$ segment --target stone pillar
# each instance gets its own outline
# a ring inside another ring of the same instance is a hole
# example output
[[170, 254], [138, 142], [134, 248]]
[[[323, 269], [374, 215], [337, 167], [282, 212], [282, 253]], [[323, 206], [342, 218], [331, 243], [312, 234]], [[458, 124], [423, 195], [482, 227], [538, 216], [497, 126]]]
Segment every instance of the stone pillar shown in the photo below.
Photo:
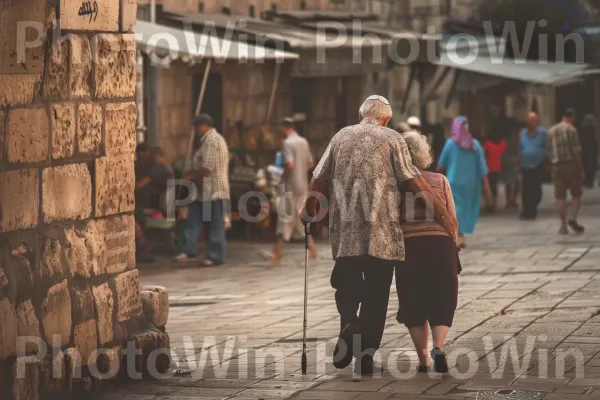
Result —
[[32, 0], [28, 1], [0, 1], [0, 24], [4, 33], [0, 41], [0, 398], [25, 399], [43, 397], [65, 390], [94, 387], [111, 376], [99, 374], [97, 360], [121, 362], [121, 350], [128, 342], [145, 343], [146, 349], [168, 346], [168, 337], [164, 332], [169, 298], [154, 287], [146, 308], [142, 306], [138, 273], [135, 265], [134, 178], [134, 152], [136, 144], [136, 108], [133, 99], [136, 82], [136, 47], [135, 38], [136, 0], [97, 0], [88, 4], [72, 0]]

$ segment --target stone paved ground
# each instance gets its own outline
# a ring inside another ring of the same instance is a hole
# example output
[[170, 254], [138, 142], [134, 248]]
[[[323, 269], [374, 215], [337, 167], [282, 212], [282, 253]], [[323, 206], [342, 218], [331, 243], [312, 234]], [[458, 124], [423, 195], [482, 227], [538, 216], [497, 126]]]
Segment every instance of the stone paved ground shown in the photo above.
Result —
[[[540, 220], [532, 223], [519, 222], [513, 212], [482, 218], [477, 232], [462, 255], [464, 272], [461, 278], [460, 303], [447, 348], [451, 364], [456, 366], [448, 376], [414, 374], [416, 358], [406, 329], [394, 321], [397, 303], [393, 289], [381, 356], [386, 369], [380, 377], [361, 379], [352, 375], [352, 370], [335, 371], [329, 358], [338, 329], [338, 318], [328, 277], [332, 266], [327, 245], [321, 245], [322, 260], [310, 267], [309, 324], [309, 375], [300, 375], [303, 298], [303, 252], [301, 244], [287, 252], [287, 264], [277, 268], [267, 267], [256, 254], [263, 245], [235, 243], [230, 251], [231, 265], [210, 269], [142, 269], [143, 283], [166, 285], [170, 292], [171, 306], [168, 330], [171, 336], [172, 351], [183, 373], [187, 367], [194, 371], [159, 381], [129, 384], [105, 395], [107, 399], [370, 399], [466, 399], [483, 398], [499, 390], [516, 390], [511, 398], [535, 398], [535, 392], [546, 399], [600, 399], [600, 189], [588, 194], [581, 220], [589, 228], [584, 236], [560, 237], [551, 199], [546, 196]], [[509, 398], [501, 392], [497, 398]]]

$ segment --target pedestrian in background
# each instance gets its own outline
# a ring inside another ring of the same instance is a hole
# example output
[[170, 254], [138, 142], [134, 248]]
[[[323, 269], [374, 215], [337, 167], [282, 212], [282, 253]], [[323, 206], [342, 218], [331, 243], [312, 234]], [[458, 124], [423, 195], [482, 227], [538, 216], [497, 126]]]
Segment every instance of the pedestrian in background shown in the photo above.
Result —
[[[400, 308], [397, 319], [408, 328], [419, 359], [418, 372], [430, 372], [430, 355], [428, 351], [429, 328], [431, 327], [434, 348], [431, 354], [434, 364], [434, 370], [438, 373], [448, 373], [448, 365], [445, 353], [445, 341], [453, 322], [458, 300], [458, 277], [460, 266], [456, 244], [458, 232], [449, 233], [436, 221], [427, 217], [427, 209], [422, 202], [407, 202], [407, 192], [402, 192], [400, 219], [405, 241], [406, 256], [404, 264], [396, 267], [396, 285]], [[414, 130], [403, 134], [414, 165], [420, 169], [422, 175], [451, 216], [455, 216], [455, 207], [449, 182], [444, 175], [426, 171], [433, 161], [427, 138]], [[408, 218], [406, 207], [415, 207]]]
[[598, 166], [598, 160], [600, 141], [598, 124], [593, 114], [586, 114], [580, 126], [579, 133], [582, 150], [582, 159], [585, 172], [585, 177], [584, 186], [588, 188], [593, 188], [595, 184], [595, 178]]
[[[583, 233], [586, 229], [578, 223], [577, 219], [581, 204], [581, 199], [583, 192], [583, 183], [585, 175], [582, 159], [582, 148], [579, 139], [579, 135], [574, 126], [576, 116], [574, 110], [568, 109], [564, 114], [562, 121], [550, 129], [547, 136], [546, 145], [548, 157], [552, 166], [552, 176], [561, 224], [559, 234], [564, 235], [569, 235], [569, 227], [577, 233]], [[572, 200], [570, 218], [567, 223], [567, 190], [571, 193]]]
[[546, 153], [546, 139], [547, 133], [546, 129], [540, 126], [537, 113], [532, 112], [527, 116], [526, 127], [521, 133], [519, 146], [518, 163], [522, 177], [522, 211], [520, 216], [521, 220], [529, 221], [537, 219], [538, 208], [543, 196], [542, 185], [545, 173], [547, 156]]
[[192, 123], [196, 134], [200, 139], [200, 147], [195, 154], [193, 162], [193, 170], [184, 175], [184, 179], [193, 181], [196, 185], [198, 193], [194, 202], [190, 204], [185, 229], [185, 243], [175, 258], [177, 262], [188, 262], [190, 257], [196, 257], [198, 250], [198, 241], [205, 223], [208, 223], [208, 236], [206, 257], [199, 265], [206, 267], [223, 264], [225, 259], [226, 241], [225, 233], [228, 216], [230, 194], [229, 187], [229, 151], [225, 140], [216, 130], [212, 117], [206, 113], [194, 117]]
[[466, 247], [465, 234], [472, 234], [479, 218], [482, 188], [488, 203], [491, 197], [490, 187], [487, 175], [488, 170], [483, 149], [480, 143], [471, 135], [467, 118], [463, 116], [459, 116], [453, 121], [451, 138], [446, 142], [438, 163], [438, 171], [445, 174], [450, 183], [456, 207], [456, 213], [458, 221], [458, 245], [462, 248]]
[[[287, 118], [280, 123], [280, 129], [284, 139], [282, 150], [284, 172], [283, 177], [283, 184], [279, 186], [279, 190], [277, 198], [277, 214], [276, 241], [272, 253], [264, 252], [259, 253], [276, 265], [280, 265], [285, 244], [290, 241], [295, 234], [299, 237], [304, 237], [305, 233], [303, 224], [298, 215], [298, 211], [304, 203], [309, 188], [308, 171], [315, 166], [310, 146], [307, 140], [296, 132], [293, 119]], [[309, 251], [311, 259], [317, 259], [317, 251], [311, 236], [309, 242]]]
[[484, 142], [483, 148], [485, 153], [488, 170], [488, 176], [492, 198], [490, 203], [487, 204], [487, 208], [488, 212], [495, 212], [498, 204], [498, 188], [502, 166], [502, 158], [507, 149], [507, 145], [501, 134], [501, 127], [497, 127], [491, 130], [490, 138]]

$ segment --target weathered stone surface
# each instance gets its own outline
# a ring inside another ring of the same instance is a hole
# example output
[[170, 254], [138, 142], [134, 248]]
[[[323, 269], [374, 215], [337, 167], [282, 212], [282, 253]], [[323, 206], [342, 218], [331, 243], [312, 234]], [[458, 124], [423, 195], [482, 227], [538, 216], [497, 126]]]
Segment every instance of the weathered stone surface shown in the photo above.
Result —
[[64, 354], [62, 352], [58, 352], [55, 356], [51, 355], [46, 356], [41, 362], [40, 369], [40, 388], [43, 390], [44, 394], [56, 394], [63, 390], [66, 384], [66, 363]]
[[37, 279], [50, 279], [57, 275], [61, 276], [65, 274], [63, 267], [65, 263], [61, 257], [64, 252], [61, 243], [59, 239], [46, 237], [43, 241], [42, 248], [42, 258], [41, 267], [37, 274]]
[[32, 103], [35, 90], [42, 76], [21, 74], [0, 74], [0, 85], [3, 89], [0, 93], [0, 107], [9, 106], [19, 106]]
[[163, 327], [168, 323], [169, 307], [169, 298], [166, 288], [158, 286], [146, 286], [140, 293], [144, 313], [146, 317], [155, 327]]
[[73, 317], [73, 323], [77, 325], [95, 318], [94, 298], [91, 289], [85, 285], [81, 285], [73, 284], [71, 288], [72, 309]]
[[[90, 76], [92, 69], [91, 51], [88, 37], [84, 35], [69, 34], [69, 55], [70, 77], [70, 97], [73, 99], [90, 98]], [[63, 21], [61, 19], [61, 29]]]
[[78, 139], [77, 144], [77, 151], [80, 153], [94, 155], [100, 154], [102, 139], [102, 122], [103, 124], [102, 107], [100, 104], [92, 103], [83, 103], [78, 106], [77, 135]]
[[4, 158], [3, 153], [4, 155], [4, 140], [5, 134], [6, 128], [5, 130], [6, 115], [7, 115], [5, 111], [1, 110], [0, 111], [0, 166]]
[[121, 367], [122, 353], [121, 347], [114, 347], [110, 348], [104, 348], [98, 351], [96, 355], [96, 369], [94, 372], [98, 374], [97, 378], [103, 380], [111, 380], [119, 377], [119, 374], [124, 372]]
[[[18, 335], [20, 336], [41, 337], [39, 320], [35, 313], [31, 300], [27, 300], [16, 307], [16, 312], [18, 327]], [[34, 342], [27, 341], [25, 347], [26, 353], [35, 353], [38, 351], [38, 347]]]
[[136, 69], [136, 47], [135, 36], [131, 34], [116, 35], [112, 34], [96, 34], [92, 41], [92, 52], [95, 64], [94, 73], [94, 84], [95, 96], [98, 98], [132, 98], [135, 92], [136, 80], [137, 80]]
[[95, 188], [96, 192], [95, 205], [95, 213], [96, 217], [104, 216], [131, 211], [133, 211], [135, 206], [134, 193], [135, 184], [134, 165], [134, 155], [129, 156], [111, 157], [103, 157], [95, 160]]
[[104, 254], [102, 243], [102, 239], [99, 235], [94, 221], [91, 221], [83, 227], [73, 227], [65, 230], [66, 248], [67, 246], [66, 256], [71, 276], [76, 277], [87, 278], [98, 275], [100, 270], [100, 264], [103, 260]]
[[134, 32], [136, 24], [137, 16], [137, 0], [120, 0], [121, 5], [121, 9], [120, 28], [121, 32]]
[[[136, 357], [136, 370], [145, 374], [148, 374], [148, 357], [154, 350], [161, 349], [170, 349], [170, 341], [169, 337], [166, 333], [155, 330], [149, 330], [133, 335], [132, 339], [135, 344], [135, 348], [142, 350], [141, 355]], [[153, 369], [163, 373], [168, 368], [170, 363], [170, 358], [166, 357], [156, 357], [156, 364]]]
[[96, 310], [98, 331], [98, 336], [99, 344], [103, 345], [112, 341], [113, 339], [113, 321], [114, 299], [112, 292], [107, 283], [97, 286], [92, 288]]
[[6, 276], [5, 270], [0, 265], [0, 290], [4, 289], [8, 284], [8, 280]]
[[129, 215], [120, 215], [96, 221], [102, 233], [103, 237], [106, 256], [104, 263], [104, 273], [109, 274], [116, 274], [135, 267], [135, 221], [133, 216]]
[[0, 240], [0, 259], [5, 272], [8, 283], [2, 295], [8, 297], [13, 304], [18, 304], [31, 298], [33, 291], [33, 281], [32, 264], [35, 265], [36, 254], [38, 251], [38, 242], [36, 232], [27, 231], [14, 233], [5, 240]]
[[20, 229], [25, 229], [34, 227], [38, 225], [39, 205], [39, 175], [37, 169], [29, 169], [7, 172], [0, 172], [0, 206], [0, 232], [5, 232]]
[[15, 309], [8, 299], [2, 299], [0, 302], [0, 361], [5, 360], [6, 358], [16, 354], [17, 338], [18, 334], [17, 325], [17, 319]]
[[69, 43], [66, 38], [60, 38], [52, 41], [52, 47], [49, 53], [49, 59], [46, 65], [47, 72], [44, 81], [44, 86], [43, 90], [45, 100], [63, 100], [69, 98], [68, 64]]
[[52, 138], [52, 155], [53, 159], [58, 159], [70, 157], [74, 154], [75, 146], [75, 106], [71, 103], [67, 103], [65, 104], [56, 104], [52, 105], [51, 114]]
[[127, 102], [125, 103], [111, 103], [106, 105], [105, 121], [106, 149], [106, 154], [108, 157], [133, 154], [136, 146], [136, 118], [137, 120], [136, 106], [134, 102]]
[[91, 178], [87, 164], [80, 164], [72, 164], [44, 169], [42, 180], [42, 207], [45, 223], [67, 220], [82, 219], [89, 217], [91, 213]]
[[89, 356], [96, 350], [98, 341], [97, 340], [97, 328], [95, 319], [92, 319], [75, 326], [74, 333], [74, 343], [75, 347], [80, 353], [82, 363], [87, 364], [89, 360]]
[[19, 363], [17, 362], [13, 363], [13, 370], [12, 374], [13, 378], [12, 393], [12, 400], [34, 400], [39, 399], [39, 379], [41, 362], [32, 358], [25, 363]]
[[119, 0], [98, 0], [90, 2], [90, 6], [86, 13], [81, 14], [82, 1], [73, 0], [60, 0], [60, 9], [61, 29], [83, 31], [119, 31]]
[[139, 272], [136, 269], [131, 271], [123, 273], [114, 278], [115, 280], [118, 309], [118, 321], [121, 322], [141, 315], [142, 309], [140, 299]]
[[48, 153], [48, 139], [49, 131], [48, 116], [45, 108], [36, 108], [32, 109], [14, 109], [9, 111], [9, 123], [6, 137], [7, 159], [9, 163], [34, 163], [44, 161]]
[[[60, 283], [51, 287], [47, 295], [42, 304], [41, 311], [41, 315], [44, 337], [47, 343], [62, 346], [66, 346], [70, 341], [72, 324], [71, 305], [71, 300], [66, 279], [65, 280]], [[53, 335], [58, 335], [58, 341], [53, 342]]]

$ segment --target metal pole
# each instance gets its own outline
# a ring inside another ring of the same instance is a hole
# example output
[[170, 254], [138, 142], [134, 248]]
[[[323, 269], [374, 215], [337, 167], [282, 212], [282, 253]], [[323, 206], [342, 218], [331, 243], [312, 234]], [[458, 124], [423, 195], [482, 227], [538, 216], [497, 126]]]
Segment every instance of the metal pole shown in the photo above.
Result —
[[268, 124], [271, 117], [273, 107], [280, 78], [281, 67], [281, 63], [276, 61], [275, 71], [275, 75], [274, 80], [272, 86], [269, 102], [266, 116], [265, 121], [265, 125]]
[[[212, 59], [208, 59], [205, 68], [201, 89], [198, 98], [194, 115], [198, 115], [200, 112], [202, 106], [207, 84], [208, 79], [212, 65]], [[192, 126], [189, 139], [184, 167], [184, 172], [189, 171], [191, 168], [192, 154], [195, 132]]]

